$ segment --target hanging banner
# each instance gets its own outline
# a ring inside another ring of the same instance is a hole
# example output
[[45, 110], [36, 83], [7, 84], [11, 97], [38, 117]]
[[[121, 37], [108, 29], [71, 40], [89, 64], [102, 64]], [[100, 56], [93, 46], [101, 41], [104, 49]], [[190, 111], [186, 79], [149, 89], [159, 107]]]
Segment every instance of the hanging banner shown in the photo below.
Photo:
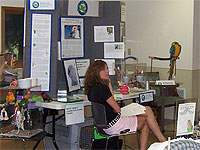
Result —
[[56, 0], [29, 0], [29, 10], [55, 10]]
[[52, 17], [51, 14], [42, 14], [34, 13], [33, 12], [32, 17], [31, 42], [31, 57], [30, 70], [30, 74], [31, 78], [38, 78], [38, 85], [41, 85], [41, 89], [33, 89], [36, 90], [49, 91], [50, 83], [50, 66], [51, 46], [51, 31], [52, 33], [51, 21]]
[[99, 15], [99, 2], [97, 1], [93, 1], [89, 0], [91, 1], [83, 0], [69, 0], [68, 7], [68, 16], [87, 16], [98, 17]]

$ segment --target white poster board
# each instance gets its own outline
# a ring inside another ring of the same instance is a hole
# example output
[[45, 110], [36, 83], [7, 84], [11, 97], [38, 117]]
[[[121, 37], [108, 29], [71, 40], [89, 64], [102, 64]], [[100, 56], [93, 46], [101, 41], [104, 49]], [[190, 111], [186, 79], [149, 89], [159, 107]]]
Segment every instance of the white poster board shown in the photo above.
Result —
[[80, 85], [78, 73], [75, 60], [73, 59], [71, 60], [65, 60], [64, 62], [64, 66], [67, 80], [69, 91], [69, 92], [74, 91], [80, 89]]
[[90, 64], [90, 59], [76, 59], [77, 68], [79, 77], [81, 76], [81, 77], [85, 76], [86, 71]]
[[177, 127], [177, 131], [176, 135], [179, 136], [193, 134], [194, 126], [194, 122], [196, 106], [196, 103], [186, 103], [182, 104], [179, 104], [178, 111]]
[[115, 75], [115, 70], [114, 72], [115, 64], [115, 59], [95, 59], [95, 61], [98, 60], [102, 60], [106, 62], [108, 67], [109, 73], [109, 75]]
[[94, 26], [94, 42], [114, 42], [114, 26]]
[[98, 1], [84, 0], [85, 1], [81, 0], [67, 0], [69, 1], [68, 4], [68, 15], [71, 16], [89, 16], [98, 17], [99, 15], [99, 3]]
[[124, 42], [114, 42], [112, 43], [104, 43], [104, 58], [124, 58]]
[[61, 58], [80, 58], [84, 57], [84, 22], [84, 18], [71, 18], [61, 17], [60, 23], [61, 33]]
[[70, 125], [84, 122], [84, 106], [81, 102], [81, 104], [76, 103], [74, 104], [69, 104], [65, 105], [65, 123], [66, 125]]
[[55, 10], [56, 0], [29, 0], [29, 6], [30, 10]]
[[31, 78], [38, 78], [38, 85], [41, 85], [41, 89], [34, 88], [34, 90], [49, 91], [50, 75], [50, 66], [51, 46], [51, 34], [52, 30], [51, 25], [51, 14], [41, 14], [33, 13], [32, 15], [32, 19], [31, 42], [31, 57], [30, 70]]

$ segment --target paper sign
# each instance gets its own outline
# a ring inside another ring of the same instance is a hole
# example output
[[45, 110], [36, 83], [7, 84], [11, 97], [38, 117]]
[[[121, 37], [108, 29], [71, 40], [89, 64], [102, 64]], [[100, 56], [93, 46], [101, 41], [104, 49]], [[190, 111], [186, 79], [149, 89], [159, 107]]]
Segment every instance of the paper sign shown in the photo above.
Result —
[[183, 104], [179, 104], [178, 112], [177, 127], [177, 136], [193, 134], [194, 126], [194, 120], [196, 107], [196, 103], [187, 103]]
[[109, 75], [115, 75], [115, 70], [114, 72], [115, 64], [115, 59], [95, 59], [95, 61], [98, 60], [102, 60], [106, 62], [108, 67], [109, 73]]
[[112, 43], [104, 43], [104, 58], [124, 58], [124, 42], [114, 42]]
[[68, 0], [68, 15], [71, 16], [87, 16], [98, 17], [99, 15], [99, 3], [98, 1], [84, 0]]
[[114, 39], [114, 26], [94, 26], [94, 42], [112, 42], [116, 41]]
[[84, 108], [83, 104], [79, 104], [75, 103], [77, 104], [67, 104], [65, 107], [65, 123], [66, 125], [70, 125], [84, 122]]
[[88, 68], [90, 63], [90, 59], [76, 59], [77, 68], [79, 76], [85, 76], [85, 74], [87, 70], [87, 68]]
[[154, 84], [159, 85], [176, 85], [175, 81], [173, 80], [156, 80], [156, 83]]
[[30, 8], [30, 10], [55, 10], [55, 8], [56, 0], [29, 0]]
[[153, 97], [153, 92], [145, 92], [147, 93], [143, 93], [139, 94], [139, 103], [143, 103], [150, 102], [154, 100]]

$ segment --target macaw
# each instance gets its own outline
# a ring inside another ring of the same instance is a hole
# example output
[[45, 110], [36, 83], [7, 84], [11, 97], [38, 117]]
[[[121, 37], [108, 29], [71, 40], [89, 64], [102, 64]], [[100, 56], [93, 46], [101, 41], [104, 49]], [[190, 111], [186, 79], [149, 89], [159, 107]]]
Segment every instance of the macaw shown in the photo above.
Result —
[[170, 53], [170, 58], [177, 57], [180, 55], [181, 50], [181, 46], [178, 42], [174, 42], [171, 44]]
[[174, 42], [171, 44], [170, 53], [170, 65], [169, 65], [170, 67], [168, 73], [169, 71], [169, 75], [168, 80], [171, 80], [172, 78], [172, 76], [175, 69], [174, 78], [176, 75], [176, 60], [180, 58], [179, 57], [181, 50], [181, 46], [178, 42]]
[[[162, 60], [162, 61], [165, 60], [170, 60], [170, 65], [169, 65], [170, 67], [168, 72], [169, 74], [168, 80], [172, 80], [172, 76], [174, 72], [174, 77], [175, 79], [176, 73], [176, 60], [179, 59], [179, 56], [181, 52], [181, 48], [182, 48], [180, 44], [179, 43], [175, 41], [175, 42], [172, 43], [170, 49], [169, 54], [170, 52], [170, 56], [169, 58], [165, 58], [150, 56], [149, 57], [151, 60], [151, 72], [152, 70], [152, 63], [153, 59]], [[174, 69], [175, 70], [175, 74], [174, 71]]]

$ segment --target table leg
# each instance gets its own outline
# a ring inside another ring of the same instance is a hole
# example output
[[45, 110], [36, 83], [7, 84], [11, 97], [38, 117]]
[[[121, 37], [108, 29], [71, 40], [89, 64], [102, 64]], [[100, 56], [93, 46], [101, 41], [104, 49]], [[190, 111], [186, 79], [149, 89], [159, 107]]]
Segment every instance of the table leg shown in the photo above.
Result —
[[161, 88], [161, 132], [164, 132], [164, 119], [165, 107], [164, 94], [164, 88]]
[[59, 150], [59, 149], [56, 142], [55, 137], [55, 115], [56, 111], [54, 110], [53, 109], [52, 122], [52, 132], [53, 136], [52, 134], [52, 140], [54, 145], [57, 150]]

